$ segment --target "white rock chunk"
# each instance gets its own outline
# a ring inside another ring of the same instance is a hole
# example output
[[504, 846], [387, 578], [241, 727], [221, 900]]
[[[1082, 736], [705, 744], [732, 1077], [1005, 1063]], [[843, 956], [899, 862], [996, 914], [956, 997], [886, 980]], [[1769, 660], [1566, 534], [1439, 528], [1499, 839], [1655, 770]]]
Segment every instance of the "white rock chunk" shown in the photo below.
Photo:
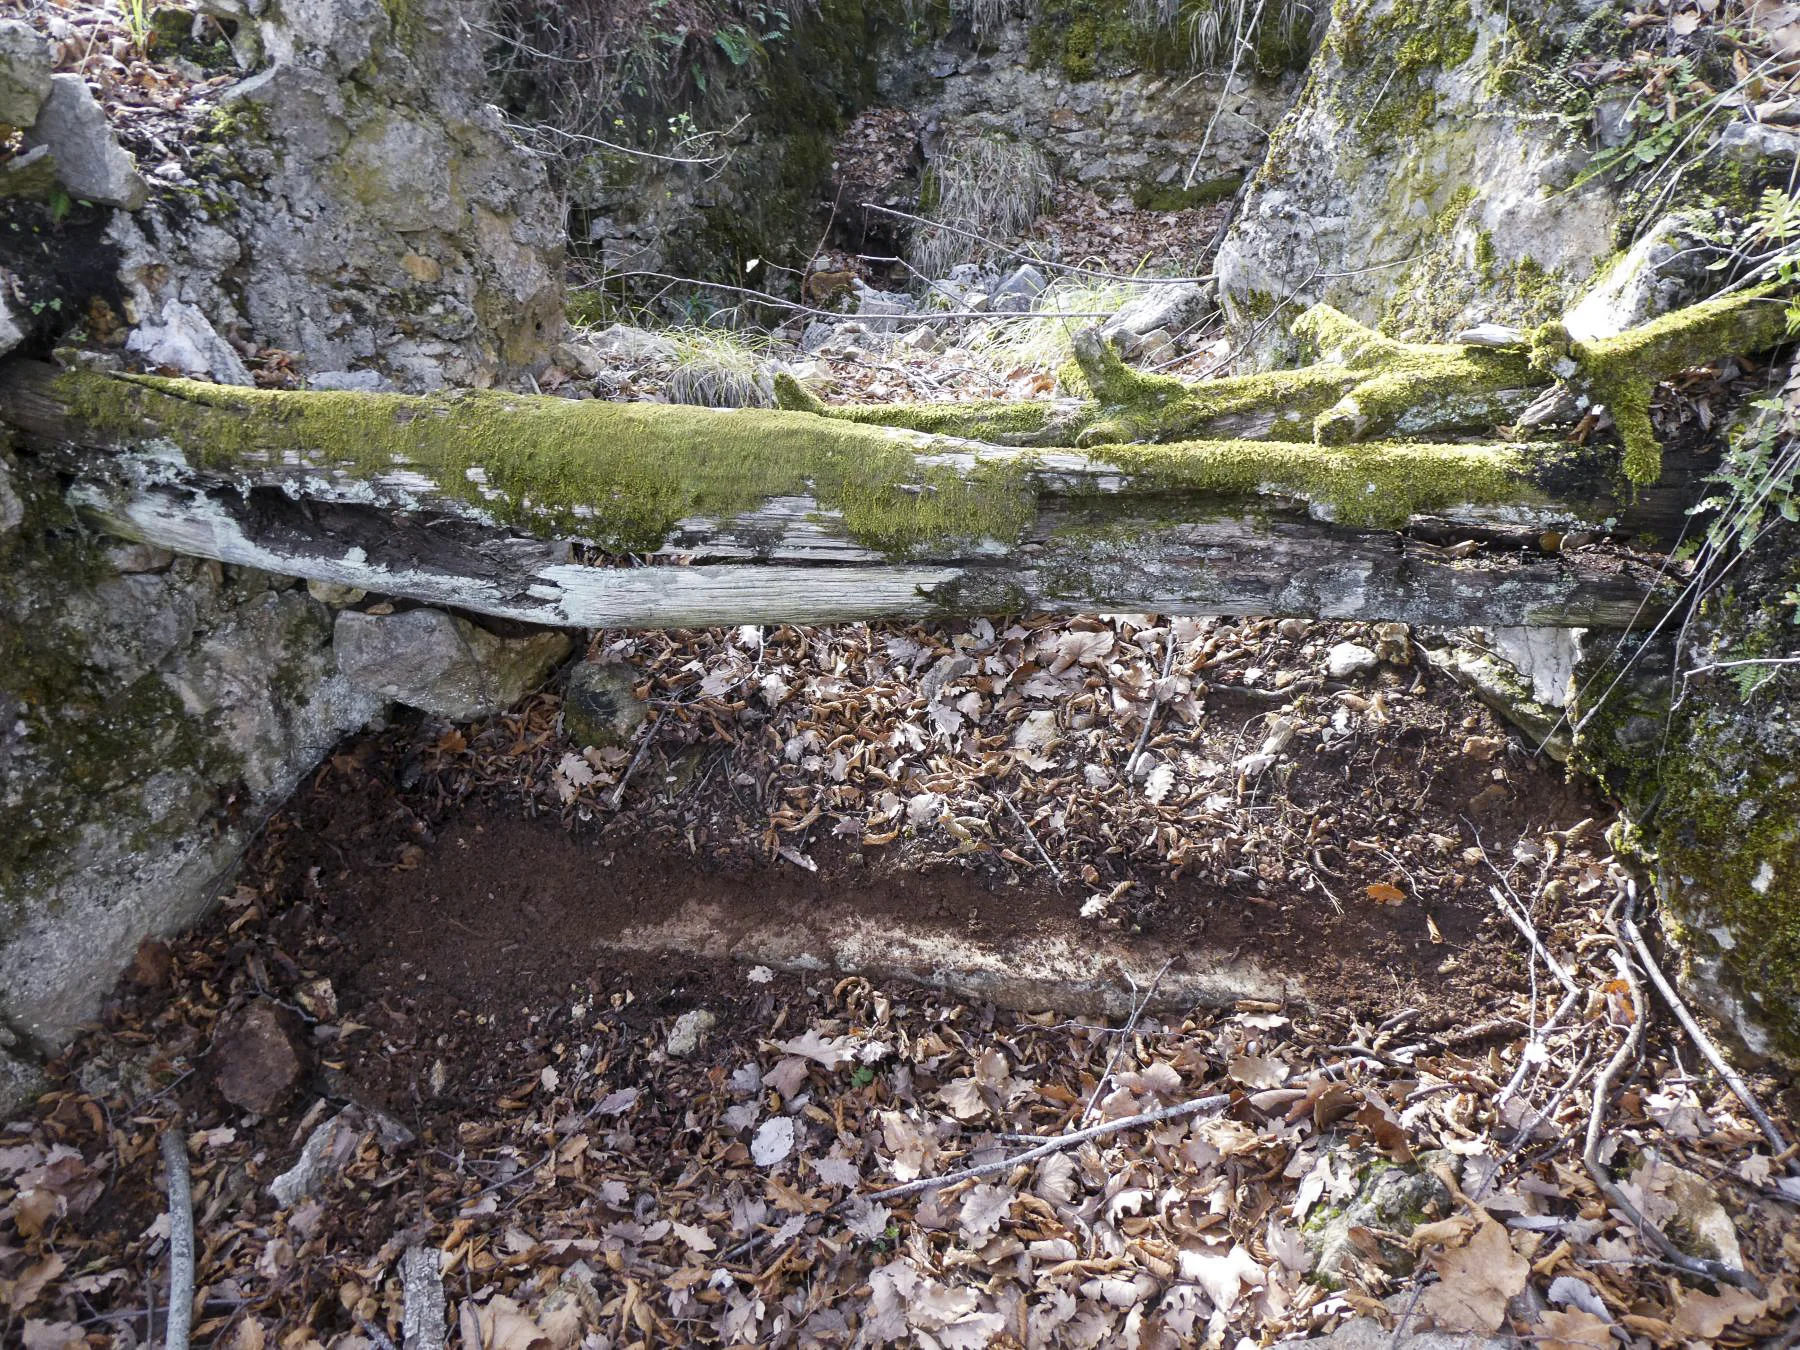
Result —
[[139, 354], [151, 365], [173, 367], [188, 375], [210, 378], [224, 384], [251, 386], [255, 383], [236, 350], [218, 334], [202, 311], [194, 305], [171, 298], [164, 302], [159, 319], [134, 330], [127, 339], [126, 350]]
[[671, 1058], [684, 1058], [693, 1054], [698, 1048], [706, 1033], [716, 1025], [717, 1018], [711, 1011], [704, 1009], [694, 1009], [682, 1014], [676, 1021], [668, 1037], [666, 1051]]
[[148, 201], [149, 189], [132, 156], [117, 143], [100, 106], [81, 77], [71, 74], [57, 74], [26, 138], [27, 146], [47, 145], [56, 164], [59, 181], [73, 197], [135, 211]]
[[1328, 677], [1335, 679], [1347, 679], [1373, 670], [1379, 663], [1379, 658], [1375, 652], [1359, 644], [1344, 641], [1331, 647], [1326, 655], [1325, 670]]

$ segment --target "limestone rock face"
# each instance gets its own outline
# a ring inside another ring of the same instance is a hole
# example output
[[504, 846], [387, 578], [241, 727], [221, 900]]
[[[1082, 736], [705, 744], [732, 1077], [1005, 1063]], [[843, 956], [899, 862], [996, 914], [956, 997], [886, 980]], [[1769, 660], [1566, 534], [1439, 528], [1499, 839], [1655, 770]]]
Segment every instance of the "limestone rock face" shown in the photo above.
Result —
[[338, 613], [334, 642], [339, 669], [354, 687], [440, 717], [464, 721], [508, 709], [541, 681], [572, 647], [568, 635], [558, 632], [540, 632], [524, 638], [503, 639], [443, 611], [421, 608], [394, 615], [378, 616], [351, 610]]
[[202, 217], [180, 203], [157, 203], [136, 217], [115, 218], [107, 241], [121, 253], [120, 273], [134, 321], [165, 325], [169, 302], [196, 306], [217, 332], [296, 352], [304, 372], [365, 372], [408, 391], [509, 381], [544, 365], [562, 333], [561, 213], [541, 163], [513, 141], [491, 105], [478, 30], [454, 0], [414, 0], [394, 6], [375, 0], [311, 0], [307, 4], [255, 5], [238, 22], [265, 64], [222, 95], [218, 149], [206, 165], [230, 206]]
[[49, 45], [27, 24], [18, 20], [0, 21], [0, 126], [23, 128], [31, 126], [50, 92], [53, 60]]
[[149, 199], [149, 189], [132, 156], [116, 142], [101, 107], [79, 75], [57, 74], [26, 137], [27, 148], [46, 147], [55, 165], [58, 180], [71, 196], [136, 211]]
[[[1278, 309], [1291, 317], [1310, 304], [1323, 301], [1399, 337], [1440, 339], [1481, 322], [1529, 324], [1557, 315], [1613, 246], [1614, 201], [1603, 181], [1575, 186], [1588, 155], [1565, 147], [1553, 120], [1508, 115], [1510, 94], [1495, 73], [1516, 47], [1503, 0], [1374, 0], [1353, 5], [1339, 0], [1299, 102], [1280, 127], [1216, 262], [1220, 290], [1238, 342], [1268, 361], [1285, 354], [1285, 322], [1261, 322]], [[1562, 0], [1533, 10], [1552, 47], [1595, 6], [1591, 0]]]
[[[78, 1023], [92, 1016], [144, 937], [179, 932], [200, 917], [265, 813], [279, 803], [339, 737], [365, 723], [383, 705], [337, 675], [330, 651], [330, 611], [288, 579], [134, 549], [86, 532], [61, 499], [54, 479], [0, 449], [0, 826], [0, 1025], [19, 1032], [18, 1059], [57, 1048]], [[29, 1084], [8, 1070], [0, 1087], [1, 1111]]]

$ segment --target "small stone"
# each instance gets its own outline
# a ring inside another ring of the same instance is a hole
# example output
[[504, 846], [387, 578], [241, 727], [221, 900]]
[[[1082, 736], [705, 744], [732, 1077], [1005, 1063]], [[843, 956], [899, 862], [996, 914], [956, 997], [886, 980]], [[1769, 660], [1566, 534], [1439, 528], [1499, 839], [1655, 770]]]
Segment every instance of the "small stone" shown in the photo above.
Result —
[[1308, 621], [1300, 618], [1288, 618], [1281, 621], [1276, 628], [1280, 637], [1288, 641], [1299, 641], [1303, 639], [1309, 626]]
[[169, 549], [142, 543], [122, 543], [110, 547], [105, 551], [108, 564], [121, 574], [135, 574], [163, 572], [173, 564], [175, 555]]
[[353, 1159], [362, 1130], [360, 1113], [353, 1107], [318, 1125], [308, 1137], [294, 1166], [275, 1178], [268, 1189], [283, 1208], [289, 1208], [316, 1192], [345, 1169]]
[[396, 387], [392, 381], [378, 371], [370, 370], [328, 371], [316, 373], [307, 379], [308, 388], [319, 391], [369, 392], [393, 392]]
[[1326, 654], [1325, 670], [1328, 677], [1335, 679], [1346, 679], [1369, 672], [1379, 665], [1380, 659], [1375, 652], [1360, 644], [1344, 642], [1332, 646]]
[[1132, 355], [1141, 364], [1154, 366], [1172, 360], [1180, 354], [1174, 341], [1165, 329], [1156, 329], [1137, 338], [1133, 345]]
[[1412, 656], [1409, 627], [1405, 624], [1394, 622], [1378, 624], [1375, 629], [1377, 639], [1376, 654], [1382, 662], [1402, 666], [1410, 664]]
[[191, 303], [170, 299], [165, 301], [159, 317], [130, 333], [125, 349], [143, 357], [151, 365], [173, 367], [188, 375], [209, 377], [223, 384], [251, 387], [255, 382], [235, 349], [221, 337], [201, 310]]
[[53, 54], [47, 42], [29, 25], [19, 20], [0, 21], [0, 126], [28, 128], [35, 122], [50, 91], [54, 66]]
[[1005, 278], [992, 294], [994, 309], [1017, 312], [1028, 311], [1036, 297], [1046, 289], [1048, 284], [1042, 272], [1032, 264], [1024, 264]]
[[293, 1091], [304, 1071], [301, 1037], [292, 1014], [267, 999], [257, 999], [230, 1017], [222, 1029], [214, 1053], [214, 1081], [222, 1097], [246, 1111], [266, 1116], [280, 1106]]
[[571, 671], [565, 693], [562, 716], [564, 732], [577, 744], [585, 748], [625, 747], [633, 742], [647, 719], [646, 707], [635, 691], [636, 674], [628, 665], [585, 661]]
[[320, 977], [302, 983], [295, 988], [295, 1002], [309, 1015], [321, 1021], [327, 1021], [337, 1018], [338, 1006], [334, 989], [329, 979]]
[[27, 146], [47, 145], [55, 161], [60, 182], [73, 197], [135, 211], [148, 201], [149, 189], [132, 156], [118, 144], [97, 101], [82, 78], [71, 73], [52, 76], [51, 87], [26, 138]]
[[942, 350], [944, 346], [943, 338], [935, 325], [921, 325], [908, 331], [898, 339], [897, 346], [905, 350], [921, 354], [934, 354]]
[[430, 608], [378, 616], [374, 611], [340, 610], [332, 639], [339, 670], [353, 686], [437, 716], [459, 721], [483, 717], [510, 708], [543, 680], [571, 649], [569, 635], [559, 631], [542, 631], [523, 638], [501, 638], [461, 618]]
[[367, 592], [361, 588], [323, 580], [309, 579], [306, 584], [307, 593], [315, 600], [336, 608], [357, 604], [366, 598]]
[[682, 1014], [676, 1021], [669, 1034], [665, 1051], [672, 1058], [685, 1058], [697, 1050], [706, 1033], [717, 1024], [716, 1014], [704, 1009], [696, 1009]]

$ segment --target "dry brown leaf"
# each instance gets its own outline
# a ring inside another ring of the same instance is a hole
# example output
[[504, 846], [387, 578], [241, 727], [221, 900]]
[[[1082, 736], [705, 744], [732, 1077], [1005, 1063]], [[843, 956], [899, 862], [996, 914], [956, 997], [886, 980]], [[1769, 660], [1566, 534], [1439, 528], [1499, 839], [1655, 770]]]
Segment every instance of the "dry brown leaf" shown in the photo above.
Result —
[[1524, 1289], [1531, 1264], [1514, 1250], [1502, 1225], [1483, 1217], [1466, 1240], [1457, 1245], [1446, 1246], [1430, 1255], [1430, 1263], [1440, 1276], [1439, 1282], [1425, 1290], [1420, 1300], [1422, 1309], [1433, 1324], [1448, 1331], [1485, 1334], [1495, 1332], [1503, 1322], [1507, 1302]]
[[1387, 882], [1379, 882], [1366, 886], [1365, 891], [1369, 898], [1379, 903], [1387, 905], [1397, 905], [1405, 902], [1407, 894], [1400, 888]]
[[1768, 1300], [1739, 1289], [1723, 1287], [1717, 1295], [1695, 1292], [1687, 1293], [1679, 1302], [1673, 1324], [1678, 1335], [1710, 1341], [1718, 1338], [1727, 1326], [1734, 1322], [1751, 1320], [1761, 1315], [1768, 1307]]
[[1609, 1323], [1592, 1313], [1573, 1308], [1565, 1310], [1545, 1312], [1541, 1319], [1541, 1338], [1536, 1342], [1540, 1350], [1609, 1350], [1613, 1343]]

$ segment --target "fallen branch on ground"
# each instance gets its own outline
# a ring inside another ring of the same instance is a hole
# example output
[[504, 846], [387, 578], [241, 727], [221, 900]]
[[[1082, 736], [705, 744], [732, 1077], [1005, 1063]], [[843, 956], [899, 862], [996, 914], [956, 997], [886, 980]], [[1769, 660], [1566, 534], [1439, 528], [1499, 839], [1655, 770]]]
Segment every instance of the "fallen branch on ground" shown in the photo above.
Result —
[[1624, 1068], [1640, 1052], [1647, 1016], [1647, 1006], [1623, 936], [1612, 913], [1608, 915], [1617, 951], [1618, 968], [1631, 993], [1631, 1020], [1628, 1032], [1595, 1083], [1582, 1157], [1585, 1171], [1609, 1204], [1623, 1214], [1670, 1265], [1687, 1275], [1706, 1280], [1721, 1281], [1761, 1294], [1759, 1283], [1747, 1272], [1718, 1261], [1690, 1256], [1650, 1222], [1613, 1180], [1599, 1153], [1612, 1086]]
[[[1623, 930], [1656, 987], [1700, 1052], [1747, 1110], [1778, 1157], [1790, 1154], [1790, 1146], [1777, 1125], [1768, 1115], [1742, 1077], [1731, 1068], [1661, 971], [1634, 919], [1628, 916], [1622, 921]], [[1787, 1165], [1790, 1170], [1796, 1170], [1796, 1164], [1790, 1156]]]
[[164, 1350], [188, 1350], [195, 1285], [195, 1245], [191, 1179], [185, 1130], [178, 1118], [164, 1127], [160, 1143], [167, 1174], [170, 1278]]

